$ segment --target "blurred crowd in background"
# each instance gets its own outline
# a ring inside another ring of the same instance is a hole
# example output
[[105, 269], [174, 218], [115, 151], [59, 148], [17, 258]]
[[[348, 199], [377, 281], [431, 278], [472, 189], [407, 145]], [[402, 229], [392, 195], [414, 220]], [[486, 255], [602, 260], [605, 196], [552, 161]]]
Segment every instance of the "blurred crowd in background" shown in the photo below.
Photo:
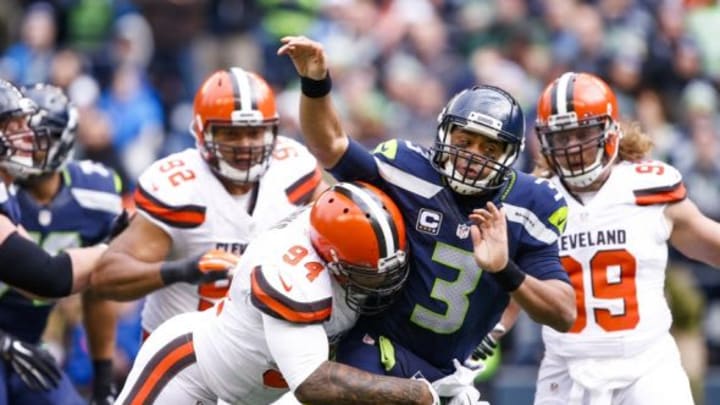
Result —
[[[275, 89], [281, 118], [281, 134], [301, 139], [297, 122], [299, 83], [289, 58], [275, 56], [281, 36], [303, 34], [324, 44], [329, 56], [336, 101], [351, 135], [369, 148], [388, 138], [404, 138], [427, 146], [434, 140], [437, 115], [452, 93], [475, 83], [495, 84], [511, 92], [521, 103], [528, 119], [527, 144], [523, 159], [515, 167], [529, 172], [537, 149], [533, 131], [534, 105], [544, 85], [565, 70], [591, 72], [607, 80], [618, 94], [623, 119], [639, 124], [655, 141], [654, 157], [673, 163], [683, 174], [690, 195], [706, 215], [720, 221], [720, 3], [714, 0], [280, 0], [4, 0], [0, 2], [0, 76], [20, 85], [46, 81], [64, 88], [81, 111], [77, 157], [94, 159], [115, 168], [124, 180], [126, 196], [132, 191], [136, 177], [152, 160], [194, 145], [188, 131], [195, 91], [204, 78], [214, 70], [235, 65], [262, 74]], [[702, 375], [705, 365], [720, 365], [720, 272], [677, 258], [672, 261], [668, 289], [674, 312], [676, 334], [690, 374]], [[56, 351], [79, 386], [87, 383], [91, 374], [74, 303], [67, 301], [55, 323], [66, 325]], [[538, 327], [524, 319], [504, 342], [504, 363], [538, 365], [542, 350]], [[119, 343], [117, 373], [122, 377], [138, 348], [137, 316], [139, 303], [127, 303]]]

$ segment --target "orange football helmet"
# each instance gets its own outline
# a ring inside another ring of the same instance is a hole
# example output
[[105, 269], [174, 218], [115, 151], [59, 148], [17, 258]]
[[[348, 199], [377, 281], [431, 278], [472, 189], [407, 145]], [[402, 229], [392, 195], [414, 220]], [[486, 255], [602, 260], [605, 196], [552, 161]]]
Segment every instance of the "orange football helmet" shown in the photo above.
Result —
[[536, 132], [541, 144], [541, 151], [557, 175], [570, 186], [583, 188], [590, 185], [604, 173], [612, 164], [617, 155], [622, 134], [618, 121], [618, 106], [615, 94], [605, 82], [596, 76], [586, 73], [566, 72], [546, 87], [539, 100], [537, 109]]
[[[256, 74], [236, 67], [230, 69], [217, 71], [208, 77], [196, 93], [193, 108], [193, 119], [190, 129], [196, 140], [196, 145], [202, 156], [216, 174], [234, 183], [250, 183], [258, 181], [268, 168], [277, 135], [278, 117], [273, 91], [263, 78]], [[216, 140], [217, 131], [238, 128], [250, 128], [261, 129], [262, 143], [248, 141], [243, 143], [238, 139], [247, 135], [240, 135], [232, 142]]]
[[400, 210], [386, 194], [377, 188], [364, 183], [337, 183], [318, 198], [311, 209], [310, 218], [310, 237], [313, 245], [346, 291], [346, 301], [349, 307], [362, 314], [372, 314], [382, 311], [392, 303], [404, 284], [408, 274], [408, 247], [404, 222]]

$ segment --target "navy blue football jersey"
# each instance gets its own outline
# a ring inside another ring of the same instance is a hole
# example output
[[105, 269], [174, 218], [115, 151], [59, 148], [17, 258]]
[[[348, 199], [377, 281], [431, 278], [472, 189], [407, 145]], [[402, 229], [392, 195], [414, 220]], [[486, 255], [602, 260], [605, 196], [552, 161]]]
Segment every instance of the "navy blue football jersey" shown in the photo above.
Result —
[[489, 199], [505, 209], [508, 225], [510, 257], [527, 273], [539, 279], [558, 279], [570, 282], [558, 258], [557, 239], [564, 228], [567, 212], [565, 200], [548, 182], [520, 172], [514, 172], [501, 190], [489, 196], [463, 196], [446, 187], [442, 175], [433, 168], [430, 161], [430, 151], [406, 141], [392, 140], [379, 145], [371, 155], [354, 141], [338, 164], [329, 171], [338, 179], [344, 181], [362, 180], [378, 186], [390, 195], [403, 213], [411, 250], [410, 275], [401, 295], [392, 307], [375, 317], [362, 318], [355, 327], [369, 329], [398, 343], [445, 373], [453, 372], [452, 359], [464, 360], [499, 320], [509, 301], [509, 295], [499, 286], [491, 275], [479, 268], [474, 260], [469, 215], [473, 208], [484, 207]]
[[[18, 188], [17, 197], [22, 217], [21, 223], [35, 241], [49, 253], [53, 254], [69, 248], [93, 245], [102, 241], [109, 231], [114, 217], [122, 210], [122, 203], [119, 195], [120, 183], [115, 173], [103, 165], [89, 161], [69, 162], [62, 172], [62, 186], [58, 193], [48, 205], [39, 205], [23, 187]], [[3, 284], [0, 294], [0, 329], [7, 331], [28, 342], [38, 342], [44, 329], [51, 307], [47, 301], [31, 300]]]

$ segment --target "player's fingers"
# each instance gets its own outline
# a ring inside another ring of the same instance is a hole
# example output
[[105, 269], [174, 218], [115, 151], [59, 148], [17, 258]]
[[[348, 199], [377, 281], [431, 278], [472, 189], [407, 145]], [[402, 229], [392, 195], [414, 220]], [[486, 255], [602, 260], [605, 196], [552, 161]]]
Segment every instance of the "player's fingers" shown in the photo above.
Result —
[[471, 238], [474, 245], [477, 244], [481, 243], [483, 239], [481, 231], [477, 225], [471, 225], [470, 230]]
[[492, 215], [494, 219], [499, 220], [503, 219], [505, 215], [505, 213], [503, 209], [498, 207], [491, 201], [486, 204], [487, 209]]

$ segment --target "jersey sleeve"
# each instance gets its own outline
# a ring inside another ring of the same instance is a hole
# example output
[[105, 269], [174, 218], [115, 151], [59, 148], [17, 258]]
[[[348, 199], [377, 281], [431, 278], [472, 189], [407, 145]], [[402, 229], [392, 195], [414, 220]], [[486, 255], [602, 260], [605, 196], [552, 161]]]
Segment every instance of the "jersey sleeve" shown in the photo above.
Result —
[[72, 162], [65, 167], [62, 172], [65, 184], [70, 187], [71, 193], [76, 201], [83, 209], [102, 212], [108, 214], [109, 222], [122, 211], [122, 201], [120, 194], [122, 183], [116, 172], [100, 163], [87, 160]]
[[286, 137], [279, 137], [273, 154], [273, 158], [277, 163], [291, 165], [290, 170], [294, 177], [292, 182], [284, 188], [285, 193], [288, 199], [292, 204], [300, 206], [309, 203], [317, 188], [322, 182], [322, 172], [315, 157], [308, 151], [306, 147], [298, 142]]
[[362, 145], [350, 138], [348, 148], [335, 166], [327, 170], [339, 181], [353, 181], [362, 180], [376, 185], [380, 180], [377, 163], [372, 153], [365, 149]]
[[673, 167], [665, 163], [658, 161], [647, 161], [633, 164], [627, 169], [631, 170], [633, 181], [633, 192], [635, 203], [640, 206], [675, 203], [684, 200], [687, 196], [687, 192], [680, 172]]
[[[293, 323], [306, 324], [311, 324], [324, 322], [330, 318], [332, 306], [332, 288], [328, 273], [320, 263], [304, 260], [296, 265], [289, 265], [279, 261], [270, 261], [255, 267], [251, 273], [251, 300], [254, 306], [267, 315]], [[321, 267], [315, 267], [316, 274], [311, 269], [317, 264]]]
[[516, 174], [520, 176], [517, 187], [524, 189], [521, 193], [512, 195], [521, 197], [525, 204], [521, 204], [516, 200], [512, 203], [503, 204], [508, 220], [522, 224], [523, 234], [520, 238], [521, 242], [513, 259], [523, 271], [541, 280], [558, 279], [569, 283], [569, 278], [559, 259], [558, 241], [565, 228], [568, 214], [568, 208], [565, 200], [552, 183], [545, 179], [536, 178], [525, 174]]
[[[169, 175], [164, 168], [185, 161], [175, 155], [172, 155], [153, 164], [142, 174], [138, 180], [134, 196], [135, 203], [139, 213], [170, 235], [177, 229], [197, 228], [205, 222], [206, 205], [202, 199], [202, 192], [198, 185], [198, 181], [192, 168], [183, 169], [171, 171]], [[173, 181], [173, 176], [177, 173], [186, 177], [181, 181]]]
[[305, 324], [293, 324], [268, 316], [263, 316], [263, 328], [265, 332], [265, 339], [271, 354], [292, 392], [299, 386], [319, 367], [329, 358], [329, 344], [326, 332], [322, 325], [318, 324], [309, 325]]

